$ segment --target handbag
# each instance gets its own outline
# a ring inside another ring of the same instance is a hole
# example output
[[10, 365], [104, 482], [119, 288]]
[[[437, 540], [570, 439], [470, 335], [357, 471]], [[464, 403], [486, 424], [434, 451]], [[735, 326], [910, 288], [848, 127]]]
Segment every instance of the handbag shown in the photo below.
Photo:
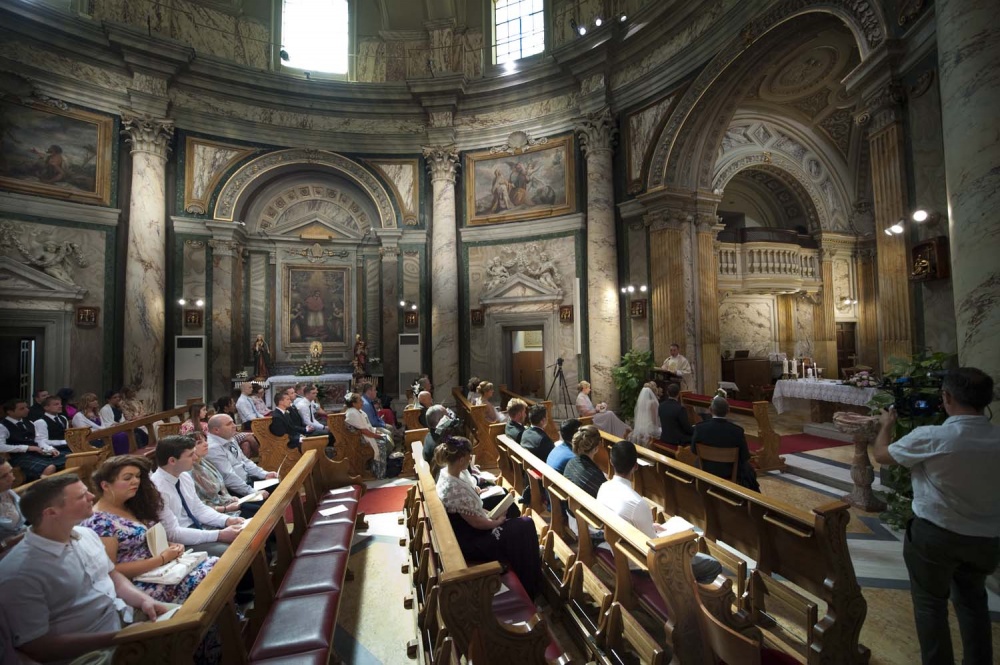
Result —
[[183, 581], [194, 569], [208, 558], [208, 554], [204, 552], [187, 551], [175, 560], [146, 572], [134, 578], [134, 581], [167, 585], [176, 585]]

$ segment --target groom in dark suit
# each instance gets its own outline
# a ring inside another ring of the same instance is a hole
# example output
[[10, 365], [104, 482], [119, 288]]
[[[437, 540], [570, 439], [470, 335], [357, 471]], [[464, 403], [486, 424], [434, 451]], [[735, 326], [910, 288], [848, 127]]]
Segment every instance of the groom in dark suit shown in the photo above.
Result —
[[688, 418], [686, 409], [678, 400], [680, 388], [678, 383], [669, 383], [666, 388], [667, 398], [658, 406], [658, 412], [661, 428], [660, 441], [675, 446], [684, 446], [691, 440], [693, 430]]
[[528, 410], [528, 420], [531, 426], [523, 432], [521, 439], [521, 445], [541, 460], [546, 460], [554, 447], [554, 443], [544, 429], [547, 423], [547, 408], [541, 404], [536, 404]]
[[[749, 464], [750, 457], [744, 429], [726, 419], [729, 411], [729, 405], [725, 398], [718, 396], [712, 399], [710, 407], [712, 418], [695, 425], [691, 443], [691, 451], [697, 454], [697, 446], [702, 445], [720, 448], [739, 448], [737, 481], [740, 485], [756, 491], [760, 491], [755, 472]], [[704, 461], [702, 470], [727, 480], [731, 478], [732, 469], [729, 463]]]
[[288, 448], [301, 450], [301, 437], [308, 433], [300, 419], [293, 416], [294, 409], [290, 408], [294, 394], [294, 388], [289, 388], [278, 395], [272, 415], [272, 419], [269, 429], [270, 433], [278, 437], [287, 435], [289, 437]]

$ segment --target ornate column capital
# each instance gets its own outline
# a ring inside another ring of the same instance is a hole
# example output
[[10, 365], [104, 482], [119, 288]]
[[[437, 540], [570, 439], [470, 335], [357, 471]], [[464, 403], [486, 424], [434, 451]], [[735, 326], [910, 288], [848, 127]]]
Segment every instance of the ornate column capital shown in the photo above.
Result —
[[208, 245], [212, 250], [213, 256], [221, 256], [232, 257], [241, 253], [243, 247], [241, 243], [235, 240], [224, 239], [220, 238], [214, 238], [208, 241]]
[[722, 222], [722, 218], [714, 213], [710, 213], [700, 212], [695, 215], [694, 221], [697, 234], [708, 234], [712, 236], [713, 240], [717, 237], [718, 233], [726, 228]]
[[579, 135], [582, 149], [586, 157], [606, 152], [611, 155], [618, 132], [615, 119], [609, 108], [605, 108], [589, 115], [577, 122], [575, 130]]
[[460, 160], [454, 144], [445, 146], [423, 146], [423, 153], [432, 182], [443, 181], [455, 184]]
[[400, 255], [400, 248], [396, 245], [385, 245], [379, 248], [379, 254], [384, 262], [393, 262], [397, 261]]
[[643, 223], [650, 231], [667, 230], [682, 230], [691, 224], [691, 216], [683, 211], [669, 210], [654, 210], [643, 215]]
[[876, 132], [891, 124], [902, 120], [902, 105], [905, 100], [905, 93], [903, 88], [896, 80], [889, 80], [862, 101], [862, 109], [855, 117], [855, 121], [858, 126], [867, 126], [869, 134]]
[[174, 121], [166, 118], [155, 118], [147, 114], [137, 113], [128, 109], [122, 109], [121, 114], [123, 130], [121, 130], [127, 141], [132, 144], [132, 154], [141, 153], [148, 153], [166, 161], [169, 148], [169, 144], [174, 132]]

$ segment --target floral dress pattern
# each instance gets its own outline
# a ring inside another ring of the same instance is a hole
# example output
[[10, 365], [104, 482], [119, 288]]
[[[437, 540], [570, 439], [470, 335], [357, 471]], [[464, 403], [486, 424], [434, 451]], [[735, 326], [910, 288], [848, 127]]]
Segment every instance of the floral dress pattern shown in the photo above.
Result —
[[[153, 557], [146, 543], [147, 525], [113, 514], [96, 510], [82, 525], [93, 530], [101, 537], [116, 538], [119, 544], [116, 563], [126, 563]], [[205, 577], [219, 559], [215, 557], [210, 557], [195, 568], [186, 578], [176, 585], [167, 585], [133, 581], [135, 586], [159, 602], [182, 603]]]

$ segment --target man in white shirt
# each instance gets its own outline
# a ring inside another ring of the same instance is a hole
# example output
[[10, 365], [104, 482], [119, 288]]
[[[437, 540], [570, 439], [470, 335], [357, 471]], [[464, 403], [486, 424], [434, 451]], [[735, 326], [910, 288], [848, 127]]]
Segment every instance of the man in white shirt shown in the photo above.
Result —
[[28, 408], [26, 400], [12, 399], [3, 404], [4, 417], [0, 421], [0, 454], [8, 453], [11, 464], [21, 469], [28, 482], [51, 474], [65, 466], [65, 455], [51, 446], [38, 445], [35, 439], [34, 424], [27, 420]]
[[310, 436], [328, 435], [329, 431], [324, 424], [317, 420], [317, 412], [318, 406], [316, 402], [316, 397], [318, 392], [317, 387], [313, 384], [306, 384], [302, 389], [302, 394], [294, 398], [292, 405], [298, 412], [301, 418], [302, 422]]
[[993, 400], [994, 380], [978, 368], [964, 367], [949, 371], [944, 377], [941, 395], [947, 418], [942, 425], [918, 427], [892, 444], [897, 415], [894, 409], [883, 411], [880, 429], [874, 445], [874, 458], [881, 464], [899, 464], [911, 469], [914, 518], [908, 523], [902, 553], [909, 573], [916, 628], [924, 663], [954, 663], [948, 619], [948, 599], [952, 599], [961, 632], [964, 663], [993, 663], [992, 635], [985, 581], [1000, 561], [1000, 429], [983, 414]]
[[681, 390], [691, 390], [691, 384], [690, 379], [693, 372], [690, 362], [679, 352], [679, 346], [676, 342], [670, 345], [670, 354], [664, 361], [661, 368], [674, 374], [672, 378], [680, 383]]
[[158, 442], [155, 451], [158, 468], [150, 477], [163, 499], [163, 508], [158, 515], [170, 542], [183, 544], [199, 551], [204, 551], [213, 556], [221, 556], [229, 545], [239, 534], [244, 520], [240, 517], [228, 517], [209, 507], [198, 498], [190, 471], [194, 464], [195, 440], [187, 436], [168, 436]]
[[43, 415], [34, 422], [36, 444], [41, 447], [50, 447], [60, 449], [65, 455], [70, 452], [65, 437], [65, 432], [69, 427], [69, 421], [62, 413], [63, 406], [61, 397], [56, 396], [48, 396], [43, 401]]
[[106, 403], [101, 409], [99, 413], [102, 426], [107, 427], [111, 427], [117, 424], [121, 424], [127, 422], [120, 407], [121, 401], [121, 396], [118, 391], [110, 390], [105, 395]]
[[236, 408], [241, 422], [244, 426], [244, 429], [249, 429], [248, 423], [254, 420], [265, 416], [265, 413], [260, 413], [250, 396], [253, 390], [253, 384], [250, 382], [246, 382], [241, 385], [241, 394], [236, 403]]
[[[615, 475], [599, 487], [596, 500], [613, 511], [645, 534], [648, 538], [656, 538], [694, 528], [691, 524], [678, 517], [671, 518], [667, 525], [653, 523], [651, 508], [644, 498], [635, 491], [632, 485], [632, 477], [638, 466], [638, 458], [635, 445], [627, 440], [622, 440], [612, 446], [610, 459], [615, 471]], [[692, 570], [697, 581], [702, 584], [710, 584], [722, 571], [722, 567], [718, 560], [708, 554], [696, 553], [692, 560]]]
[[[240, 497], [255, 493], [251, 483], [256, 480], [277, 478], [278, 474], [274, 472], [267, 472], [245, 457], [240, 448], [233, 440], [237, 428], [231, 417], [225, 414], [218, 414], [211, 417], [208, 422], [208, 439], [209, 449], [206, 458], [213, 464], [223, 477], [227, 489], [235, 496]], [[263, 499], [267, 498], [268, 492], [262, 490]]]
[[43, 479], [27, 490], [21, 500], [21, 509], [32, 525], [25, 538], [0, 561], [0, 588], [4, 589], [0, 614], [15, 647], [33, 660], [43, 662], [65, 662], [89, 652], [109, 647], [122, 625], [118, 610], [130, 607], [138, 609], [151, 620], [170, 609], [139, 590], [113, 566], [99, 537], [91, 530], [77, 525], [92, 514], [93, 496], [75, 475], [67, 474], [49, 479]]

